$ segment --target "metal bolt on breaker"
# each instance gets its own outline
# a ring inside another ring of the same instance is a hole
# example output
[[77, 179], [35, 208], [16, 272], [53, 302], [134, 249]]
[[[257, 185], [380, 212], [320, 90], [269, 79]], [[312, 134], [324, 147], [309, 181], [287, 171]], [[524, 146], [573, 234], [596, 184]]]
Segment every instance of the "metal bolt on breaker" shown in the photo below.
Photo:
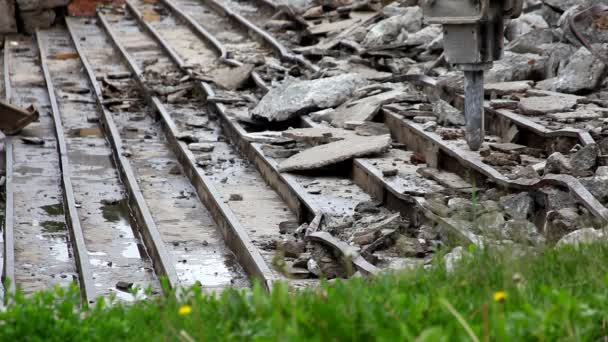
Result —
[[478, 150], [481, 146], [484, 139], [484, 88], [483, 83], [484, 71], [491, 68], [493, 61], [500, 59], [503, 53], [504, 27], [504, 19], [515, 18], [521, 14], [523, 4], [523, 0], [427, 0], [423, 6], [425, 20], [431, 24], [443, 24], [444, 51], [447, 62], [452, 64], [464, 72], [465, 85], [465, 105], [466, 139], [471, 150]]

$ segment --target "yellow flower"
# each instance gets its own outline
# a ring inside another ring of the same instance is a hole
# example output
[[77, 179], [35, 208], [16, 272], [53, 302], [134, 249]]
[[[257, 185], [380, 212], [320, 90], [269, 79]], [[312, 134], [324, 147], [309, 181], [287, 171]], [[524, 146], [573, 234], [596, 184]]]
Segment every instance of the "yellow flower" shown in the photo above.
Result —
[[498, 291], [494, 293], [493, 296], [494, 301], [499, 302], [504, 302], [507, 297], [507, 296], [506, 292], [502, 291]]
[[191, 306], [187, 305], [184, 305], [179, 308], [178, 313], [180, 315], [187, 315], [191, 313], [192, 311], [192, 310]]

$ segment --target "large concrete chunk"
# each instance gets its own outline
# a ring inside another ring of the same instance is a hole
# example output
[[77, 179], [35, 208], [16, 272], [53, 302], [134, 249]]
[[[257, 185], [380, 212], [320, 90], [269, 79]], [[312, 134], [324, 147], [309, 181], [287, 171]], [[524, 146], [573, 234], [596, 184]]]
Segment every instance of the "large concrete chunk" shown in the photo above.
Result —
[[12, 33], [17, 31], [17, 26], [15, 18], [15, 4], [13, 0], [0, 0], [0, 34]]
[[337, 106], [345, 102], [357, 88], [367, 83], [367, 82], [362, 76], [352, 73], [322, 79], [303, 81], [295, 81], [286, 83], [269, 91], [252, 111], [252, 117], [255, 119], [264, 119], [270, 121], [285, 121], [295, 116], [321, 109], [333, 107]]
[[355, 136], [342, 140], [314, 147], [301, 152], [281, 162], [278, 167], [281, 172], [300, 170], [310, 170], [333, 164], [353, 158], [372, 154], [385, 152], [389, 149], [391, 141], [390, 136], [385, 135], [383, 136], [375, 136], [369, 137]]
[[555, 87], [557, 91], [568, 93], [577, 93], [585, 91], [590, 91], [596, 89], [602, 81], [606, 70], [606, 66], [602, 62], [598, 60], [583, 46], [575, 54], [571, 56], [568, 64], [559, 71]]
[[567, 111], [572, 110], [577, 103], [577, 99], [572, 97], [554, 96], [543, 96], [539, 97], [529, 97], [520, 99], [519, 108], [525, 115], [542, 115], [552, 113], [566, 112]]

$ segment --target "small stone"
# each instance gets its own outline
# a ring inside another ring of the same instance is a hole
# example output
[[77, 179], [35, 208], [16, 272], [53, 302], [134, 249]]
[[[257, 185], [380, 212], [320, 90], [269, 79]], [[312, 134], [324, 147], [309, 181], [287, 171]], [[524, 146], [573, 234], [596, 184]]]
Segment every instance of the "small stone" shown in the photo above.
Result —
[[197, 142], [200, 140], [198, 138], [191, 133], [183, 132], [181, 132], [177, 134], [176, 137], [178, 140], [183, 141], [187, 143], [192, 143]]
[[229, 199], [229, 201], [241, 201], [243, 200], [243, 196], [240, 194], [230, 194]]
[[212, 155], [210, 154], [203, 154], [196, 157], [196, 161], [199, 162], [211, 161], [212, 159]]
[[382, 170], [382, 175], [385, 177], [392, 177], [398, 175], [398, 170], [396, 169], [386, 169]]
[[551, 174], [569, 174], [572, 168], [569, 161], [561, 152], [555, 152], [547, 158], [544, 170], [544, 175]]
[[180, 175], [181, 173], [181, 169], [179, 165], [175, 165], [169, 170], [169, 174], [174, 175]]
[[123, 291], [128, 291], [133, 287], [133, 283], [124, 281], [118, 281], [116, 284], [116, 288]]
[[191, 151], [204, 152], [211, 152], [213, 151], [215, 146], [213, 144], [207, 143], [190, 143], [188, 146], [188, 147]]
[[43, 139], [36, 137], [21, 137], [21, 139], [25, 144], [30, 145], [40, 145], [40, 146], [45, 144], [45, 142]]

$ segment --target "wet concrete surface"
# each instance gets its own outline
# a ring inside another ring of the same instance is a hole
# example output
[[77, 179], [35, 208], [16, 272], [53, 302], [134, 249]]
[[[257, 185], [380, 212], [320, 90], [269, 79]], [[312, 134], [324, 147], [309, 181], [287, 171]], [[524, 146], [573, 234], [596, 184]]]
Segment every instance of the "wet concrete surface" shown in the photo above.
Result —
[[[75, 197], [78, 207], [78, 213], [90, 258], [94, 284], [98, 295], [116, 295], [118, 299], [132, 300], [132, 294], [123, 293], [115, 287], [118, 280], [133, 283], [135, 287], [145, 288], [151, 287], [154, 292], [159, 292], [159, 283], [153, 271], [151, 263], [140, 240], [137, 228], [130, 218], [128, 208], [124, 205], [125, 191], [112, 158], [111, 148], [105, 138], [98, 133], [99, 124], [88, 122], [87, 118], [98, 113], [91, 92], [81, 96], [89, 98], [89, 103], [75, 102], [60, 96], [57, 97], [61, 117], [65, 131]], [[81, 88], [88, 88], [87, 77], [78, 58], [58, 59], [48, 58], [48, 66], [56, 90], [76, 85]], [[65, 29], [56, 29], [45, 32], [47, 53], [51, 57], [55, 54], [76, 52]]]
[[[144, 20], [154, 28], [164, 40], [172, 42], [172, 47], [179, 52], [180, 56], [186, 65], [194, 67], [203, 72], [207, 72], [219, 66], [216, 60], [216, 53], [211, 46], [203, 50], [196, 47], [199, 45], [205, 45], [205, 42], [195, 35], [186, 23], [181, 21], [170, 11], [159, 2], [152, 3], [149, 1], [136, 0], [131, 3], [144, 15]], [[148, 13], [154, 13], [159, 17], [149, 16]]]
[[206, 6], [201, 1], [195, 0], [174, 0], [173, 2], [183, 11], [196, 21], [200, 25], [206, 29], [222, 43], [233, 58], [242, 62], [254, 62], [254, 59], [259, 57], [272, 58], [272, 51], [260, 42], [256, 40], [257, 38], [248, 36], [247, 32], [233, 22], [227, 17], [218, 14]]
[[[214, 147], [212, 152], [207, 153], [211, 166], [203, 168], [204, 173], [212, 180], [225, 201], [235, 214], [250, 236], [255, 246], [266, 247], [273, 238], [279, 238], [279, 223], [288, 220], [296, 220], [295, 216], [277, 194], [266, 183], [255, 167], [239, 155], [232, 146], [222, 141], [221, 131], [214, 116], [210, 116], [206, 111], [201, 110], [202, 104], [198, 106], [191, 103], [196, 100], [191, 98], [188, 105], [163, 103], [181, 132], [193, 132], [201, 143], [213, 143]], [[136, 31], [132, 21], [125, 20], [124, 26], [117, 24], [115, 29], [119, 37], [127, 37], [122, 42], [129, 51], [129, 42], [136, 41], [141, 44], [147, 38]], [[133, 54], [134, 59], [142, 67], [147, 64], [147, 60], [153, 59], [159, 61], [165, 61], [158, 47], [155, 51], [149, 51], [145, 54]], [[186, 124], [198, 117], [208, 119], [208, 123], [202, 128], [194, 129]], [[271, 265], [275, 252], [259, 249], [268, 264]], [[207, 47], [201, 43], [198, 47], [201, 55], [205, 55]], [[202, 153], [194, 152], [195, 158], [200, 158]], [[243, 200], [230, 200], [239, 197]], [[173, 66], [167, 70], [174, 70]], [[181, 50], [176, 52], [180, 54]]]
[[[210, 213], [198, 198], [194, 188], [179, 166], [177, 160], [165, 138], [159, 123], [144, 111], [128, 110], [114, 113], [114, 118], [124, 143], [129, 146], [132, 155], [130, 159], [146, 201], [165, 245], [169, 251], [176, 267], [180, 284], [187, 286], [198, 283], [204, 288], [210, 290], [220, 290], [227, 287], [249, 287], [250, 284], [242, 268], [235, 260], [235, 256], [227, 247], [218, 228]], [[99, 64], [112, 63], [111, 56], [114, 49], [106, 42], [96, 42], [96, 46], [103, 46], [105, 59], [101, 59], [99, 53], [92, 65], [94, 69]], [[145, 38], [131, 33], [123, 42], [129, 51], [135, 50], [134, 45], [150, 43]], [[161, 59], [163, 55], [153, 55], [145, 51], [139, 51], [134, 58], [139, 61], [155, 58]], [[136, 87], [135, 83], [127, 83], [127, 86]]]
[[[14, 218], [15, 260], [15, 281], [17, 286], [27, 293], [57, 285], [65, 286], [77, 280], [77, 275], [63, 211], [62, 194], [58, 154], [53, 122], [50, 113], [50, 106], [41, 69], [38, 63], [38, 50], [32, 39], [19, 37], [8, 41], [7, 47], [10, 51], [9, 67], [12, 92], [11, 103], [20, 106], [27, 106], [35, 102], [40, 112], [40, 119], [27, 127], [17, 136], [13, 138], [13, 158]], [[44, 140], [43, 146], [25, 144], [19, 137], [37, 137]]]

